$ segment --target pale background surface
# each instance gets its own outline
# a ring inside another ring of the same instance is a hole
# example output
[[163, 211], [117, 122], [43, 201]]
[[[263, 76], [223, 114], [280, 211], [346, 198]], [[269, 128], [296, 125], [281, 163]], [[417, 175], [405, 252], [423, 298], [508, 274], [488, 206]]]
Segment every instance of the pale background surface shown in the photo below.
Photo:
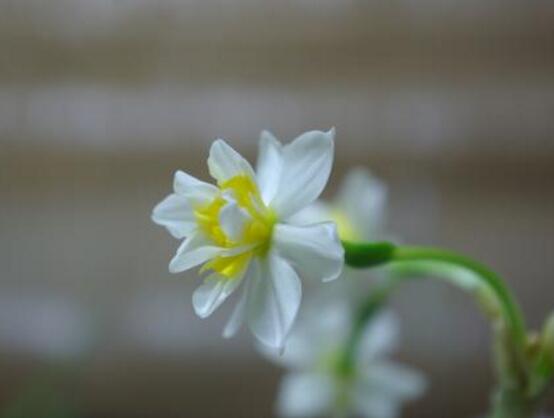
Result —
[[[546, 1], [443, 1], [435, 0], [373, 1], [300, 0], [295, 2], [131, 0], [0, 0], [0, 418], [24, 404], [38, 407], [19, 416], [43, 418], [49, 407], [56, 417], [269, 417], [280, 371], [255, 355], [248, 333], [227, 342], [219, 336], [230, 306], [205, 321], [195, 317], [189, 299], [197, 280], [193, 275], [170, 276], [166, 265], [177, 243], [148, 219], [152, 206], [169, 191], [173, 171], [180, 168], [206, 178], [205, 160], [210, 142], [219, 135], [229, 139], [237, 149], [254, 159], [258, 132], [265, 127], [286, 140], [307, 129], [337, 127], [337, 161], [328, 196], [351, 165], [366, 165], [387, 182], [390, 189], [390, 230], [408, 242], [443, 245], [477, 257], [502, 273], [514, 289], [531, 324], [537, 327], [554, 303], [554, 49], [554, 4]], [[406, 417], [473, 417], [485, 410], [490, 379], [487, 326], [466, 297], [438, 282], [407, 286], [394, 300], [404, 320], [401, 358], [429, 372], [431, 383], [429, 394], [406, 410]]]

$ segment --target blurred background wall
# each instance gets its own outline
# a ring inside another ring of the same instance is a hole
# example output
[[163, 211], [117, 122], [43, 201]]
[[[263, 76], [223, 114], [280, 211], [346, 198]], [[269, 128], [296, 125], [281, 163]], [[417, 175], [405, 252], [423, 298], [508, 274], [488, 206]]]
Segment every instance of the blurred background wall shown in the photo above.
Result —
[[[531, 325], [537, 327], [554, 304], [554, 30], [554, 3], [540, 0], [367, 0], [301, 0], [280, 2], [239, 0], [0, 0], [0, 369], [0, 417], [270, 417], [280, 371], [257, 356], [246, 333], [230, 341], [219, 338], [229, 306], [205, 321], [195, 317], [189, 299], [198, 280], [192, 275], [169, 276], [166, 265], [177, 243], [148, 219], [153, 205], [169, 192], [172, 174], [178, 167], [206, 179], [205, 159], [210, 141], [219, 136], [229, 139], [237, 149], [254, 159], [259, 131], [268, 128], [285, 141], [308, 129], [337, 128], [336, 166], [328, 192], [330, 196], [349, 166], [366, 165], [390, 185], [389, 230], [406, 241], [449, 246], [495, 266], [515, 290]], [[403, 319], [402, 359], [427, 371], [432, 381], [428, 395], [405, 410], [408, 417], [475, 417], [485, 410], [491, 378], [487, 326], [468, 298], [443, 284], [427, 282], [404, 288], [394, 301]]]

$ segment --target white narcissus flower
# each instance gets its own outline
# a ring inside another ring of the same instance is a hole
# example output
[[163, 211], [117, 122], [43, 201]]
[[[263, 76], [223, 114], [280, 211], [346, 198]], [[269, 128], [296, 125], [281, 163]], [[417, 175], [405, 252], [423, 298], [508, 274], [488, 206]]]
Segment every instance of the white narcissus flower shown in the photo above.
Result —
[[170, 272], [177, 273], [202, 265], [200, 271], [208, 273], [203, 283], [193, 293], [193, 306], [199, 317], [207, 317], [232, 293], [243, 283], [243, 292], [224, 330], [224, 337], [233, 336], [245, 319], [257, 339], [270, 347], [282, 347], [299, 309], [301, 294], [301, 284], [298, 274], [325, 281], [333, 280], [339, 276], [343, 265], [343, 251], [333, 223], [315, 223], [300, 226], [287, 222], [291, 217], [314, 201], [324, 189], [331, 171], [334, 147], [334, 130], [327, 132], [313, 131], [302, 134], [289, 144], [283, 145], [268, 132], [262, 132], [256, 173], [250, 164], [224, 141], [219, 139], [212, 144], [208, 160], [209, 172], [218, 185], [207, 184], [179, 170], [175, 175], [174, 192], [155, 207], [152, 217], [153, 221], [166, 227], [173, 236], [184, 240], [169, 266]]
[[320, 416], [359, 416], [369, 418], [392, 418], [397, 417], [404, 402], [422, 395], [425, 387], [425, 379], [418, 373], [400, 364], [392, 362], [385, 357], [396, 345], [398, 322], [391, 312], [381, 313], [366, 325], [354, 356], [354, 368], [346, 375], [339, 365], [353, 327], [355, 310], [349, 297], [338, 297], [339, 289], [332, 298], [328, 293], [322, 298], [320, 294], [303, 306], [303, 311], [288, 339], [283, 355], [260, 346], [262, 352], [275, 362], [289, 369], [281, 383], [277, 404], [277, 411], [280, 416], [289, 418]]

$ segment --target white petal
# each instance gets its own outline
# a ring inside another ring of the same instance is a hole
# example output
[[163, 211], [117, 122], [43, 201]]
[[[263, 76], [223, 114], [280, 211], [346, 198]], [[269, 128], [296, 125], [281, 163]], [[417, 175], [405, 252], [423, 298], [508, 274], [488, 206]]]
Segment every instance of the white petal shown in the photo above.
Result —
[[248, 320], [250, 328], [260, 342], [271, 347], [282, 348], [284, 343], [298, 312], [301, 298], [301, 283], [294, 269], [282, 258], [274, 254], [270, 254], [264, 259], [258, 259], [254, 261], [257, 265], [251, 276], [252, 281], [248, 301]]
[[334, 145], [334, 129], [327, 132], [313, 131], [302, 134], [291, 143], [284, 146], [282, 150], [282, 169], [277, 191], [271, 205], [282, 218], [286, 218], [311, 203], [321, 194], [328, 180], [332, 166]]
[[248, 283], [245, 283], [244, 289], [239, 300], [232, 313], [223, 331], [223, 338], [230, 338], [234, 336], [238, 331], [242, 325], [244, 321], [246, 314], [246, 305], [248, 294]]
[[314, 341], [311, 331], [305, 327], [298, 327], [296, 322], [292, 330], [287, 338], [283, 349], [271, 347], [260, 343], [255, 346], [259, 352], [272, 362], [289, 369], [304, 370], [315, 367], [322, 350], [322, 344], [327, 345], [329, 341]]
[[323, 286], [319, 286], [316, 293], [309, 296], [302, 307], [302, 315], [300, 323], [310, 330], [310, 341], [321, 341], [326, 350], [330, 349], [334, 346], [338, 348], [345, 343], [350, 336], [350, 329], [354, 319], [354, 310], [352, 304], [355, 299], [349, 298], [343, 291], [343, 279], [339, 279]]
[[220, 183], [222, 183], [229, 179], [238, 175], [246, 175], [254, 179], [255, 177], [254, 172], [250, 164], [237, 152], [232, 148], [222, 139], [217, 139], [211, 146], [210, 152], [208, 160], [208, 164], [210, 175]]
[[188, 238], [181, 244], [169, 265], [169, 269], [171, 273], [176, 273], [184, 271], [199, 265], [212, 258], [222, 251], [222, 248], [211, 245], [200, 233], [198, 233]]
[[335, 225], [331, 223], [321, 223], [307, 226], [297, 226], [282, 224], [275, 225], [273, 235], [273, 243], [281, 255], [292, 262], [300, 273], [314, 279], [328, 281], [337, 278], [341, 273], [344, 261], [344, 250], [338, 238]]
[[333, 222], [332, 207], [328, 204], [320, 200], [318, 200], [297, 212], [291, 216], [286, 219], [287, 223], [295, 225], [310, 225], [315, 223], [328, 222]]
[[282, 145], [269, 131], [263, 131], [260, 136], [259, 148], [259, 152], [256, 171], [258, 184], [264, 203], [268, 204], [274, 197], [278, 187], [281, 175], [282, 163]]
[[366, 370], [361, 372], [358, 383], [358, 387], [362, 392], [379, 394], [381, 398], [389, 400], [398, 403], [407, 400], [414, 399], [422, 395], [426, 387], [426, 380], [422, 374], [412, 369], [402, 365], [388, 361], [375, 362], [371, 367]]
[[354, 394], [354, 398], [353, 407], [356, 413], [356, 416], [360, 416], [366, 418], [397, 418], [399, 415], [401, 404], [379, 393], [374, 390], [367, 391], [360, 391]]
[[284, 377], [281, 384], [278, 397], [277, 410], [279, 416], [290, 417], [298, 417], [319, 416], [330, 410], [334, 396], [333, 391], [333, 382], [325, 375], [302, 373], [291, 373]]
[[215, 273], [206, 278], [203, 284], [196, 289], [193, 294], [193, 306], [196, 314], [202, 318], [209, 317], [225, 300], [240, 284], [243, 276], [230, 279]]
[[302, 303], [299, 316], [296, 320], [292, 329], [288, 336], [283, 350], [268, 347], [262, 344], [256, 344], [259, 351], [269, 359], [277, 364], [293, 370], [317, 370], [321, 365], [321, 359], [331, 353], [340, 350], [350, 335], [350, 330], [352, 322], [352, 308], [348, 300], [333, 292], [327, 292], [328, 288], [335, 288], [340, 279], [317, 289], [316, 293], [308, 296]]
[[[359, 361], [361, 365], [365, 365], [378, 357], [389, 353], [394, 350], [398, 342], [399, 326], [399, 319], [390, 311], [386, 311], [381, 313], [368, 323], [362, 335], [358, 352]], [[373, 363], [367, 366], [372, 367]]]
[[234, 241], [239, 241], [243, 234], [246, 222], [251, 218], [247, 212], [241, 208], [234, 202], [229, 202], [220, 210], [219, 219], [220, 225], [226, 236]]
[[387, 197], [387, 192], [386, 185], [373, 176], [366, 169], [358, 168], [349, 172], [342, 185], [335, 204], [342, 209], [352, 224], [360, 234], [361, 239], [376, 240], [381, 232], [385, 221], [385, 213]]
[[182, 171], [176, 171], [174, 178], [174, 185], [173, 185], [175, 193], [184, 197], [188, 200], [191, 205], [200, 205], [205, 204], [214, 199], [218, 192], [218, 188], [213, 185], [202, 181]]
[[388, 362], [375, 362], [366, 370], [359, 370], [360, 374], [354, 392], [354, 399], [356, 410], [363, 416], [379, 418], [393, 418], [399, 416], [399, 411], [405, 401], [417, 398], [423, 394], [426, 386], [426, 381], [422, 375], [404, 366]]
[[192, 210], [184, 197], [176, 194], [171, 194], [159, 203], [154, 209], [152, 215], [153, 222], [163, 226], [176, 238], [181, 239], [192, 234], [197, 229], [196, 221]]

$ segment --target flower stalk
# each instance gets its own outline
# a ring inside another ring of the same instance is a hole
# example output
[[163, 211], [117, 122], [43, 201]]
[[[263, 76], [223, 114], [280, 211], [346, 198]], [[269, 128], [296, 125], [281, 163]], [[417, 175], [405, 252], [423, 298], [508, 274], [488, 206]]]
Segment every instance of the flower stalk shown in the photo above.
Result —
[[352, 373], [356, 366], [355, 361], [357, 348], [360, 340], [367, 325], [376, 315], [386, 303], [390, 294], [396, 287], [399, 282], [399, 277], [391, 277], [377, 288], [372, 291], [367, 299], [361, 305], [358, 310], [352, 330], [346, 344], [340, 360], [338, 363], [339, 373], [344, 375], [348, 375]]
[[[359, 321], [364, 322], [369, 320], [400, 282], [415, 275], [443, 275], [446, 280], [461, 288], [472, 292], [492, 323], [494, 334], [494, 351], [498, 383], [493, 395], [489, 418], [532, 418], [539, 413], [542, 402], [550, 386], [554, 372], [554, 351], [552, 347], [554, 315], [547, 322], [541, 336], [533, 339], [528, 336], [521, 310], [503, 280], [495, 273], [480, 263], [461, 255], [440, 249], [424, 247], [396, 246], [388, 242], [357, 242], [343, 241], [346, 265], [356, 268], [364, 268], [392, 264], [392, 273], [368, 299], [359, 317]], [[357, 336], [354, 331], [351, 340], [351, 352], [355, 350]], [[347, 353], [344, 360], [345, 368], [352, 355]]]

